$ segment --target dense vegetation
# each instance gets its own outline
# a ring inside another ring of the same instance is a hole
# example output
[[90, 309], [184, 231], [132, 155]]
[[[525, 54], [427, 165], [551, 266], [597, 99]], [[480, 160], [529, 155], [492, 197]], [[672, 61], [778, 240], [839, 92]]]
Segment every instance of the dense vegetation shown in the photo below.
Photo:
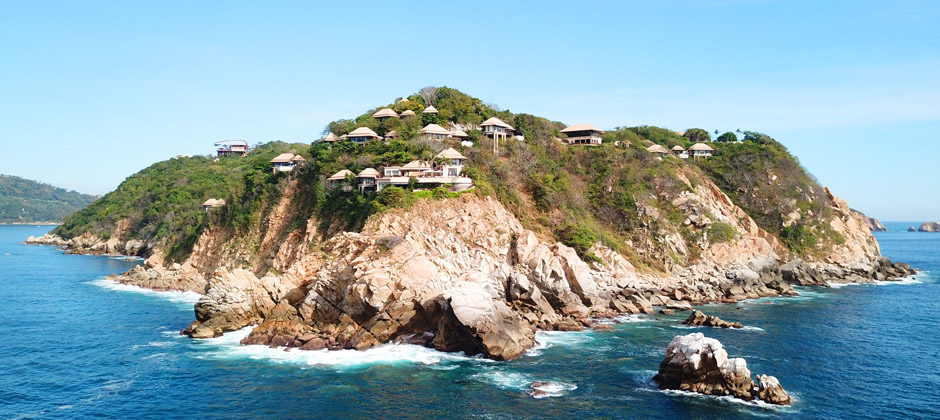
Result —
[[[415, 191], [415, 185], [388, 188], [379, 193], [327, 189], [324, 180], [344, 168], [356, 173], [366, 168], [406, 163], [414, 159], [431, 160], [444, 147], [455, 147], [469, 158], [464, 172], [475, 180], [474, 194], [495, 196], [528, 227], [545, 239], [566, 242], [588, 260], [596, 258], [590, 249], [598, 242], [617, 250], [639, 266], [658, 271], [673, 263], [691, 263], [709, 243], [733, 241], [737, 233], [727, 222], [700, 228], [685, 222], [687, 209], [676, 208], [672, 200], [709, 177], [766, 230], [778, 235], [786, 246], [798, 254], [810, 254], [838, 240], [822, 221], [831, 211], [823, 191], [781, 144], [758, 132], [742, 132], [743, 142], [733, 132], [720, 135], [714, 158], [692, 162], [673, 158], [659, 159], [645, 149], [651, 144], [686, 147], [712, 137], [704, 129], [690, 129], [681, 134], [658, 126], [619, 127], [604, 133], [604, 143], [596, 147], [570, 147], [557, 140], [565, 124], [526, 114], [515, 114], [447, 87], [422, 89], [418, 94], [375, 108], [353, 119], [330, 122], [322, 133], [345, 134], [363, 125], [382, 135], [396, 129], [401, 137], [397, 140], [363, 144], [314, 142], [311, 146], [272, 143], [258, 147], [245, 158], [187, 158], [158, 163], [127, 179], [118, 189], [69, 219], [55, 232], [68, 237], [91, 231], [106, 236], [113, 233], [117, 219], [129, 221], [125, 238], [156, 239], [155, 244], [170, 250], [171, 258], [180, 259], [189, 253], [200, 231], [211, 224], [248, 237], [264, 230], [271, 210], [290, 187], [290, 229], [306, 230], [308, 220], [315, 220], [318, 237], [326, 238], [342, 230], [359, 231], [372, 214], [392, 208], [407, 208], [419, 200], [454, 196], [445, 190]], [[494, 155], [492, 141], [471, 128], [493, 115], [514, 126], [525, 141], [507, 140]], [[423, 140], [419, 130], [428, 123], [463, 126], [475, 145], [463, 148], [458, 142]], [[303, 155], [309, 163], [290, 175], [272, 174], [269, 159], [286, 149]], [[415, 117], [377, 121], [370, 114], [384, 107], [415, 111]], [[209, 198], [223, 198], [230, 204], [206, 214], [200, 204]], [[420, 113], [433, 104], [439, 114]]]
[[92, 203], [98, 197], [56, 187], [43, 183], [14, 176], [0, 175], [0, 223], [17, 223], [58, 222], [71, 213]]

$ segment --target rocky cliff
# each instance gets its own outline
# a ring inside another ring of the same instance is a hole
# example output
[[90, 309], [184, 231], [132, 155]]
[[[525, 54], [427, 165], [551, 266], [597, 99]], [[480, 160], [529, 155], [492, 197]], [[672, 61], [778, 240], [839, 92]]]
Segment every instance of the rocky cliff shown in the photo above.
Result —
[[[360, 232], [343, 232], [319, 241], [314, 217], [302, 229], [286, 224], [296, 185], [291, 185], [270, 212], [264, 230], [237, 235], [221, 227], [205, 230], [183, 263], [167, 263], [157, 251], [143, 265], [123, 275], [119, 281], [157, 289], [187, 289], [205, 294], [195, 307], [196, 319], [185, 333], [197, 338], [211, 337], [249, 326], [255, 326], [243, 343], [316, 349], [367, 348], [384, 342], [406, 342], [501, 359], [515, 358], [533, 344], [535, 329], [579, 329], [592, 324], [588, 317], [652, 312], [655, 305], [685, 310], [690, 304], [793, 294], [792, 284], [818, 284], [847, 275], [899, 276], [889, 263], [881, 267], [877, 245], [863, 224], [849, 213], [833, 221], [834, 228], [846, 235], [846, 245], [822, 261], [807, 263], [793, 257], [711, 183], [701, 183], [672, 202], [686, 213], [685, 224], [729, 223], [736, 233], [732, 241], [707, 244], [699, 263], [686, 267], [674, 265], [669, 272], [639, 271], [619, 253], [598, 243], [590, 250], [600, 261], [585, 262], [570, 246], [545, 240], [526, 228], [502, 204], [492, 198], [464, 195], [458, 198], [422, 201], [407, 211], [393, 209], [372, 217]], [[120, 244], [74, 242], [70, 245], [87, 246], [92, 250], [123, 249]], [[688, 252], [680, 238], [664, 238], [677, 253]], [[249, 247], [249, 238], [261, 238]]]

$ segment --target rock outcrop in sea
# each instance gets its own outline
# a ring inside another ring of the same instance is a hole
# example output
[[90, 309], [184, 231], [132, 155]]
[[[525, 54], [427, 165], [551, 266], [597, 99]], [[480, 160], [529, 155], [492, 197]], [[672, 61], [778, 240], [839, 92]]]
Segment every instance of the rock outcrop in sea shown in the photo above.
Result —
[[695, 309], [690, 316], [685, 320], [683, 321], [683, 325], [712, 327], [721, 328], [734, 328], [739, 329], [744, 327], [740, 322], [731, 322], [725, 321], [718, 317], [711, 315], [707, 315], [701, 311]]
[[665, 357], [653, 379], [661, 389], [678, 390], [716, 396], [730, 396], [747, 401], [758, 399], [771, 404], [787, 405], [791, 404], [791, 397], [774, 376], [759, 375], [756, 384], [744, 358], [729, 358], [727, 352], [718, 340], [705, 337], [702, 333], [694, 333], [683, 336], [676, 336], [667, 347]]
[[940, 222], [926, 222], [922, 224], [921, 224], [917, 230], [921, 232], [940, 232]]

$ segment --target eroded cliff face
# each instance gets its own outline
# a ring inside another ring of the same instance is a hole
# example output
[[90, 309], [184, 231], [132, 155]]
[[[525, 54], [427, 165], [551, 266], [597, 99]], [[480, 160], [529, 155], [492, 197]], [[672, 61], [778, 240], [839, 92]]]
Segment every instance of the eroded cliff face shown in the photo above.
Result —
[[[319, 220], [311, 218], [302, 228], [291, 228], [294, 184], [289, 184], [258, 230], [238, 233], [220, 226], [205, 230], [183, 263], [166, 263], [159, 247], [153, 247], [146, 263], [122, 275], [119, 281], [160, 290], [194, 290], [205, 295], [195, 306], [195, 320], [185, 332], [194, 338], [207, 338], [253, 325], [253, 331], [242, 343], [315, 349], [362, 349], [388, 342], [420, 344], [446, 351], [461, 351], [503, 360], [518, 357], [533, 344], [536, 329], [573, 330], [593, 326], [592, 317], [609, 317], [627, 313], [652, 313], [655, 306], [684, 311], [692, 304], [793, 294], [793, 284], [823, 284], [832, 279], [874, 279], [903, 275], [907, 272], [880, 257], [878, 245], [864, 223], [842, 200], [832, 198], [836, 215], [831, 227], [846, 240], [822, 260], [806, 262], [795, 258], [707, 179], [672, 199], [672, 204], [686, 216], [681, 225], [700, 234], [694, 243], [680, 235], [678, 225], [649, 233], [649, 244], [634, 244], [636, 252], [661, 252], [668, 271], [638, 270], [623, 255], [598, 243], [588, 251], [601, 261], [584, 262], [573, 248], [540, 239], [495, 199], [468, 194], [454, 199], [424, 201], [407, 210], [392, 210], [373, 216], [359, 233], [343, 232], [323, 241], [318, 235]], [[714, 223], [725, 223], [733, 229], [732, 238], [714, 242], [707, 232]]]

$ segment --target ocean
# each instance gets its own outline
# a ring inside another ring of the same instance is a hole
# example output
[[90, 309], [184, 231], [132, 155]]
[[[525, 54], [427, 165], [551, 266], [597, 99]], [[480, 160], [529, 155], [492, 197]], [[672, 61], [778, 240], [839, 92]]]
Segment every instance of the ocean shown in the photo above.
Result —
[[[140, 262], [112, 257], [65, 255], [56, 248], [18, 244], [30, 235], [39, 236], [51, 227], [0, 225], [0, 418], [283, 418], [429, 418], [478, 419], [583, 418], [703, 419], [726, 418], [825, 418], [829, 419], [940, 418], [940, 342], [935, 331], [940, 310], [940, 286], [932, 273], [940, 273], [940, 233], [904, 232], [911, 223], [885, 223], [893, 231], [876, 233], [884, 255], [924, 270], [904, 282], [824, 288], [798, 288], [801, 296], [702, 307], [706, 312], [748, 326], [740, 331], [681, 327], [685, 314], [623, 317], [613, 331], [538, 333], [539, 345], [519, 360], [498, 362], [411, 346], [384, 346], [366, 351], [306, 352], [237, 345], [247, 331], [234, 332], [215, 339], [195, 341], [177, 334], [193, 320], [193, 305], [199, 295], [188, 293], [159, 293], [113, 283], [104, 276], [126, 270]], [[793, 406], [781, 407], [657, 390], [651, 380], [673, 336], [696, 331], [722, 341], [731, 357], [745, 357], [753, 374], [774, 374], [794, 398]], [[529, 392], [533, 381], [548, 381], [548, 395], [537, 399]]]

